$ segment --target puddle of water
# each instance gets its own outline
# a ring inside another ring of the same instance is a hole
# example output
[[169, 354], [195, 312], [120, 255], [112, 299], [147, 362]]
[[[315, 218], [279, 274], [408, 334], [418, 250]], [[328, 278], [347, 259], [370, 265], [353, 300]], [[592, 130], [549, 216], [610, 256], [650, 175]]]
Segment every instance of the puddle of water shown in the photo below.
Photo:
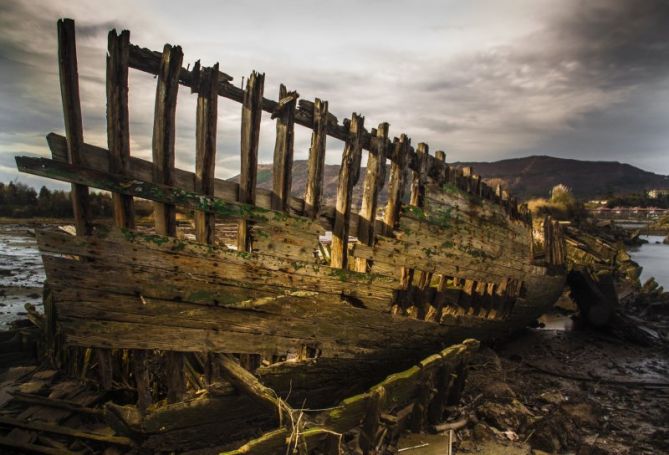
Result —
[[30, 303], [40, 308], [42, 301], [42, 288], [45, 276], [42, 260], [32, 230], [26, 226], [14, 225], [0, 225], [0, 330], [8, 328], [11, 322], [25, 316], [25, 304]]
[[664, 237], [660, 236], [639, 236], [649, 242], [629, 250], [633, 260], [643, 267], [640, 279], [643, 284], [649, 277], [655, 277], [656, 282], [667, 289], [669, 289], [669, 245], [663, 244]]

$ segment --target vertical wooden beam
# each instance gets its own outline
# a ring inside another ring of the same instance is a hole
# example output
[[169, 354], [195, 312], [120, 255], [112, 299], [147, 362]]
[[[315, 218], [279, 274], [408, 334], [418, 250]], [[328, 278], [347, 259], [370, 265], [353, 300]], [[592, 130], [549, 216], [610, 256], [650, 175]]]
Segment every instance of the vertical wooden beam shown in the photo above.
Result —
[[320, 202], [322, 194], [323, 173], [324, 167], [327, 132], [328, 112], [328, 102], [316, 98], [314, 103], [313, 114], [313, 119], [314, 123], [309, 153], [307, 177], [304, 200], [305, 202], [305, 215], [312, 218], [316, 218], [320, 209]]
[[[107, 130], [108, 146], [110, 153], [109, 169], [112, 174], [123, 174], [127, 172], [130, 158], [129, 127], [128, 94], [129, 31], [123, 30], [119, 36], [115, 30], [111, 30], [108, 35], [108, 48], [106, 74], [107, 113]], [[134, 212], [132, 196], [117, 193], [113, 193], [112, 197], [114, 220], [116, 226], [130, 229], [134, 228]]]
[[[176, 127], [175, 122], [179, 75], [183, 58], [181, 47], [166, 44], [163, 51], [157, 83], [152, 144], [154, 183], [172, 185], [174, 180], [175, 150], [175, 137]], [[176, 211], [173, 205], [154, 203], [154, 212], [155, 226], [157, 234], [174, 236], [176, 232]]]
[[287, 210], [291, 194], [294, 136], [294, 118], [296, 105], [296, 101], [298, 96], [297, 92], [288, 92], [285, 86], [281, 83], [279, 97], [279, 106], [271, 118], [277, 118], [276, 125], [276, 138], [273, 162], [273, 183], [272, 206], [273, 210], [285, 211]]
[[352, 191], [359, 177], [362, 148], [361, 140], [364, 129], [364, 118], [353, 112], [348, 128], [349, 135], [342, 156], [342, 163], [340, 168], [337, 192], [335, 220], [332, 234], [331, 253], [331, 267], [340, 268], [347, 268], [349, 224], [351, 211]]
[[[367, 169], [363, 189], [358, 225], [358, 237], [359, 241], [367, 245], [373, 245], [375, 240], [375, 223], [377, 208], [378, 196], [385, 182], [386, 164], [386, 156], [388, 129], [388, 123], [381, 123], [377, 129], [372, 131], [373, 134], [371, 147], [373, 150], [368, 154]], [[361, 272], [367, 272], [367, 260], [363, 258], [356, 258], [355, 263], [355, 270]]]
[[425, 202], [425, 189], [428, 171], [427, 166], [428, 161], [427, 156], [429, 152], [429, 146], [425, 143], [419, 143], [416, 152], [419, 163], [419, 171], [414, 171], [411, 192], [410, 205], [421, 208], [424, 208]]
[[152, 402], [152, 396], [150, 382], [148, 351], [144, 350], [132, 350], [132, 368], [138, 397], [137, 406], [143, 414]]
[[181, 401], [186, 390], [184, 366], [184, 353], [171, 351], [166, 352], [167, 393], [167, 399], [168, 403], [175, 403]]
[[410, 145], [410, 140], [406, 135], [402, 134], [400, 138], [394, 140], [393, 158], [390, 171], [388, 195], [388, 199], [384, 215], [384, 235], [390, 236], [398, 223], [401, 207], [404, 188], [404, 184], [405, 168], [407, 164], [407, 155]]
[[[255, 205], [259, 134], [262, 111], [262, 104], [264, 85], [264, 75], [253, 71], [248, 80], [242, 104], [241, 147], [241, 167], [239, 189], [239, 202], [247, 204]], [[242, 218], [239, 223], [238, 234], [238, 251], [251, 251], [248, 221]]]
[[[201, 73], [198, 86], [197, 111], [196, 118], [196, 152], [195, 175], [195, 192], [209, 196], [214, 196], [214, 181], [216, 148], [218, 81], [219, 67], [217, 63], [211, 68], [205, 68]], [[213, 214], [200, 211], [196, 211], [194, 216], [196, 241], [213, 245], [215, 238], [215, 218]]]
[[448, 167], [445, 163], [446, 155], [444, 151], [439, 150], [435, 152], [435, 167], [438, 167], [435, 171], [437, 183], [440, 185], [442, 185], [448, 181]]
[[[80, 152], [83, 141], [83, 129], [78, 80], [78, 68], [76, 50], [76, 42], [74, 21], [70, 19], [62, 19], [57, 22], [58, 38], [58, 59], [61, 93], [67, 142], [68, 161], [72, 164], [81, 164]], [[72, 184], [71, 195], [75, 225], [77, 235], [85, 235], [92, 233], [88, 187], [77, 184]]]

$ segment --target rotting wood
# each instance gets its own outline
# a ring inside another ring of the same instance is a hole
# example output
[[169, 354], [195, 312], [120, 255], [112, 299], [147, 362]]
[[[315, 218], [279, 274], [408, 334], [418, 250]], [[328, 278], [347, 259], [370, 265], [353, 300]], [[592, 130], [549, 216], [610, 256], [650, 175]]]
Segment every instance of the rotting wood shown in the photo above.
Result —
[[[404, 408], [415, 400], [417, 389], [423, 386], [422, 380], [426, 371], [436, 370], [446, 363], [457, 359], [462, 360], [478, 348], [478, 341], [466, 340], [461, 344], [452, 346], [424, 360], [420, 365], [390, 376], [367, 392], [347, 398], [341, 402], [331, 410], [324, 411], [312, 418], [316, 425], [300, 431], [298, 435], [298, 441], [294, 440], [289, 428], [271, 431], [233, 451], [225, 452], [224, 455], [235, 455], [248, 454], [259, 455], [279, 453], [283, 452], [292, 445], [296, 447], [303, 443], [310, 447], [316, 447], [321, 441], [313, 440], [313, 432], [342, 435], [354, 428], [362, 426], [368, 430], [374, 425], [366, 419], [370, 413], [380, 415], [389, 411]], [[386, 396], [386, 400], [380, 400], [381, 393]], [[367, 440], [363, 445], [369, 447]]]
[[[107, 138], [109, 150], [109, 171], [118, 174], [124, 174], [128, 172], [130, 153], [129, 124], [128, 89], [129, 31], [124, 30], [119, 34], [113, 29], [108, 36], [107, 72], [106, 79], [107, 105]], [[130, 229], [134, 228], [134, 213], [133, 200], [131, 196], [116, 193], [112, 193], [114, 219], [116, 226]]]
[[313, 107], [313, 130], [311, 138], [311, 144], [309, 152], [307, 175], [304, 200], [305, 202], [305, 214], [312, 218], [316, 218], [320, 209], [322, 191], [328, 120], [328, 102], [316, 98]]
[[389, 181], [388, 198], [384, 216], [384, 235], [391, 236], [394, 229], [399, 221], [404, 191], [404, 183], [405, 169], [407, 161], [410, 144], [410, 139], [406, 135], [402, 134], [399, 139], [395, 139], [392, 156], [393, 154], [394, 159], [391, 165]]
[[287, 211], [291, 192], [292, 180], [293, 153], [294, 141], [294, 121], [296, 101], [298, 96], [297, 92], [288, 92], [285, 86], [281, 83], [279, 95], [279, 105], [276, 112], [271, 116], [276, 119], [276, 137], [273, 161], [273, 190], [272, 207], [274, 210]]
[[427, 181], [428, 173], [428, 158], [429, 148], [426, 143], [419, 143], [416, 150], [416, 154], [418, 162], [418, 171], [414, 171], [413, 174], [410, 199], [410, 205], [423, 209], [425, 205], [425, 194], [426, 190], [425, 186]]
[[224, 378], [240, 391], [245, 393], [266, 407], [277, 412], [280, 418], [292, 419], [294, 411], [285, 401], [278, 397], [274, 391], [260, 383], [257, 378], [250, 373], [230, 356], [224, 354], [216, 357], [221, 367], [221, 372]]
[[[81, 146], [83, 143], [83, 131], [81, 106], [79, 94], [78, 70], [74, 21], [70, 19], [60, 19], [57, 24], [58, 32], [58, 58], [61, 93], [67, 142], [68, 162], [72, 164], [81, 164]], [[79, 236], [89, 234], [92, 229], [88, 187], [73, 183], [71, 195], [76, 232]]]
[[[358, 222], [357, 236], [359, 241], [367, 245], [373, 245], [375, 240], [375, 223], [377, 210], [378, 196], [385, 182], [386, 164], [386, 152], [388, 131], [389, 123], [381, 123], [375, 133], [373, 149], [374, 148], [377, 153], [369, 153], [368, 157], [366, 174], [364, 183]], [[366, 259], [357, 258], [355, 264], [355, 269], [360, 272], [366, 272], [368, 267], [368, 263]]]
[[349, 128], [349, 138], [346, 143], [342, 157], [342, 162], [339, 172], [337, 192], [335, 220], [332, 233], [331, 252], [331, 267], [340, 268], [346, 268], [348, 263], [348, 251], [349, 221], [351, 212], [352, 196], [352, 190], [359, 177], [362, 148], [360, 144], [361, 132], [364, 125], [364, 117], [353, 113]]
[[[179, 74], [183, 57], [181, 47], [166, 44], [163, 51], [157, 83], [154, 118], [152, 146], [153, 166], [153, 174], [154, 182], [159, 184], [172, 185], [174, 181], [176, 118], [176, 109]], [[154, 203], [154, 217], [156, 232], [165, 235], [176, 235], [176, 213], [174, 205], [162, 203]]]
[[[241, 157], [241, 169], [239, 179], [239, 202], [247, 204], [255, 205], [258, 155], [259, 134], [262, 111], [261, 103], [263, 98], [264, 82], [264, 75], [253, 71], [248, 80], [242, 106], [241, 147], [240, 151]], [[237, 245], [238, 251], [250, 251], [250, 233], [247, 219], [241, 218], [239, 222]]]
[[63, 435], [89, 440], [124, 446], [134, 446], [132, 440], [126, 437], [109, 435], [98, 433], [89, 432], [77, 430], [67, 427], [48, 423], [44, 423], [36, 421], [26, 422], [6, 416], [0, 416], [0, 424], [12, 426], [37, 431]]
[[[201, 194], [209, 196], [214, 196], [214, 180], [216, 156], [216, 141], [218, 96], [216, 92], [217, 84], [216, 76], [219, 72], [217, 63], [211, 68], [202, 69], [199, 81], [197, 104], [196, 129], [195, 186], [195, 191]], [[199, 242], [213, 244], [215, 239], [215, 215], [197, 210], [194, 216], [196, 238]]]

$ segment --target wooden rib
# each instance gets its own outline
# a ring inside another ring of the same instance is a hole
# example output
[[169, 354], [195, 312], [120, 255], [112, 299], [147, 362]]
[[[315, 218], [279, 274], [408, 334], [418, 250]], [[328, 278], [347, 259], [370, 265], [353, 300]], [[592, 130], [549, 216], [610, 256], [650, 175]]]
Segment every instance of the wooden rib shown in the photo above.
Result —
[[[154, 119], [152, 148], [154, 169], [154, 182], [159, 184], [172, 185], [174, 180], [175, 148], [175, 134], [176, 130], [175, 119], [179, 76], [183, 55], [181, 48], [177, 46], [171, 46], [166, 44], [163, 51], [157, 84]], [[156, 232], [165, 235], [176, 236], [176, 214], [174, 205], [154, 203], [154, 215]]]
[[362, 148], [360, 144], [361, 133], [364, 126], [364, 117], [353, 113], [349, 128], [349, 138], [346, 143], [343, 153], [338, 182], [335, 219], [332, 235], [331, 252], [331, 267], [340, 268], [347, 268], [347, 261], [349, 226], [352, 198], [352, 190], [359, 177]]
[[388, 195], [388, 199], [384, 216], [384, 235], [390, 236], [395, 228], [399, 220], [404, 189], [404, 183], [405, 169], [407, 161], [407, 151], [409, 150], [410, 140], [403, 133], [400, 138], [394, 141], [393, 157], [394, 159], [391, 165]]
[[[68, 162], [72, 164], [80, 164], [81, 145], [83, 144], [83, 130], [81, 108], [79, 95], [78, 72], [76, 49], [75, 27], [73, 19], [60, 19], [57, 24], [58, 34], [58, 58], [60, 82], [65, 128], [68, 146]], [[79, 236], [89, 234], [92, 230], [88, 188], [77, 184], [73, 184], [71, 194], [76, 232]]]
[[279, 97], [279, 110], [272, 115], [276, 118], [276, 138], [273, 161], [273, 190], [272, 207], [274, 210], [287, 211], [291, 192], [292, 177], [294, 135], [294, 118], [296, 102], [298, 95], [296, 92], [288, 92], [285, 86], [281, 83]]
[[[218, 99], [216, 74], [218, 74], [218, 63], [211, 68], [207, 68], [203, 70], [199, 86], [197, 104], [196, 133], [196, 154], [195, 191], [208, 196], [214, 196], [214, 182], [216, 147], [217, 113], [217, 105]], [[197, 210], [194, 217], [196, 238], [199, 242], [213, 244], [215, 235], [215, 218], [213, 214]]]
[[429, 148], [426, 143], [419, 143], [416, 152], [419, 170], [413, 172], [413, 177], [411, 189], [410, 205], [423, 209], [425, 205], [425, 186], [427, 181], [428, 167], [428, 159], [427, 159]]
[[[376, 131], [374, 145], [375, 152], [370, 152], [368, 156], [367, 169], [363, 190], [357, 230], [359, 241], [367, 245], [373, 245], [375, 237], [375, 231], [374, 231], [377, 208], [378, 196], [385, 182], [386, 162], [386, 147], [389, 123], [381, 123]], [[358, 257], [355, 262], [355, 270], [361, 272], [366, 272], [367, 268], [367, 260]]]
[[[106, 149], [84, 143], [82, 148], [84, 152], [82, 165], [90, 169], [107, 172], [109, 168], [109, 153]], [[151, 162], [134, 157], [130, 157], [127, 177], [145, 181], [153, 181], [153, 166]], [[238, 202], [239, 183], [217, 178], [214, 181], [214, 196], [228, 202]], [[62, 136], [51, 132], [46, 138], [51, 151], [53, 159], [60, 162], [67, 162], [67, 140]], [[195, 191], [194, 180], [194, 173], [176, 167], [174, 177], [174, 186], [189, 192]], [[271, 191], [257, 187], [256, 206], [267, 209], [271, 209]], [[291, 214], [302, 215], [304, 202], [301, 198], [289, 197], [289, 210]]]
[[[128, 85], [129, 31], [123, 30], [120, 35], [113, 29], [108, 36], [107, 75], [106, 83], [107, 99], [107, 133], [110, 156], [109, 169], [111, 173], [126, 174], [128, 170], [130, 154], [129, 132]], [[112, 193], [114, 220], [117, 226], [130, 229], [134, 228], [134, 210], [132, 197], [116, 193]]]
[[[160, 64], [160, 53], [130, 44], [130, 66], [137, 69], [154, 75], [158, 73]], [[224, 73], [219, 73], [218, 91], [219, 95], [237, 102], [243, 102], [245, 91], [241, 88], [231, 84], [232, 77]], [[317, 122], [314, 115], [312, 103], [302, 100], [299, 107], [295, 112], [295, 123], [312, 129], [316, 127]], [[336, 117], [329, 115], [323, 133], [343, 141], [347, 139], [348, 134], [346, 126], [338, 124]], [[179, 83], [191, 87], [198, 81], [196, 71], [192, 71], [182, 68], [180, 72]], [[420, 163], [412, 149], [408, 148], [406, 166], [413, 171], [418, 171]], [[279, 105], [278, 101], [262, 98], [260, 103], [262, 110], [273, 114]], [[361, 134], [362, 149], [371, 150], [372, 135], [364, 129]], [[435, 167], [443, 169], [445, 165], [439, 164], [434, 157], [427, 156], [427, 169]], [[489, 193], [486, 197], [496, 200], [493, 194]], [[391, 161], [395, 160], [395, 156], [389, 156]]]
[[[241, 148], [241, 165], [239, 195], [239, 202], [247, 204], [255, 205], [259, 133], [262, 110], [261, 104], [263, 97], [264, 75], [254, 71], [249, 77], [242, 105]], [[247, 219], [241, 219], [239, 222], [237, 247], [239, 251], [249, 251], [251, 246]]]
[[304, 200], [305, 204], [305, 214], [312, 218], [316, 218], [320, 209], [322, 190], [328, 119], [328, 102], [316, 98], [313, 107], [313, 130], [311, 138], [311, 146], [309, 152], [308, 166]]

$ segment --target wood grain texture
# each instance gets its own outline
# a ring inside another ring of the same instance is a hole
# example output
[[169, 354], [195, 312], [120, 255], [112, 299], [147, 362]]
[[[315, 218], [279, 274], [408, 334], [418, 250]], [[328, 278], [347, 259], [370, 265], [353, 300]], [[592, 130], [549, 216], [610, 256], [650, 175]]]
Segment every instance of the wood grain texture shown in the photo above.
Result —
[[[174, 181], [176, 118], [176, 110], [179, 76], [183, 55], [180, 47], [165, 44], [163, 52], [157, 82], [152, 143], [153, 171], [154, 182], [159, 184], [172, 185]], [[174, 204], [154, 203], [154, 220], [157, 233], [165, 235], [176, 235], [176, 214]]]
[[349, 227], [352, 199], [352, 190], [359, 177], [362, 148], [360, 142], [362, 129], [364, 125], [364, 117], [353, 113], [349, 128], [349, 138], [346, 143], [342, 157], [342, 162], [339, 172], [336, 205], [335, 220], [332, 234], [330, 266], [337, 268], [347, 268]]
[[[218, 63], [211, 68], [205, 68], [199, 81], [199, 86], [197, 104], [196, 127], [195, 187], [195, 191], [204, 195], [213, 196], [215, 187], [214, 180], [216, 156], [216, 141], [218, 100], [216, 75], [218, 74]], [[215, 215], [197, 210], [194, 217], [196, 238], [199, 242], [213, 244], [215, 239]]]
[[[248, 80], [242, 104], [241, 147], [241, 165], [239, 191], [239, 202], [255, 206], [258, 156], [258, 146], [264, 85], [264, 75], [253, 71]], [[239, 225], [237, 246], [239, 251], [251, 251], [248, 222], [246, 219], [241, 219]]]
[[305, 214], [311, 218], [315, 218], [320, 210], [322, 191], [327, 132], [328, 118], [328, 102], [316, 98], [313, 107], [313, 130], [311, 138], [311, 145], [309, 151], [307, 177], [304, 200], [305, 202]]
[[[381, 190], [385, 182], [387, 141], [389, 123], [381, 123], [375, 132], [375, 139], [373, 143], [374, 152], [370, 152], [368, 156], [367, 167], [358, 219], [357, 234], [358, 240], [367, 245], [373, 245], [375, 238], [375, 223], [377, 211], [378, 197]], [[367, 260], [356, 259], [355, 269], [360, 272], [367, 272], [368, 265]]]
[[[57, 22], [58, 36], [58, 60], [61, 94], [67, 143], [67, 152], [68, 162], [74, 164], [81, 164], [81, 146], [83, 142], [83, 129], [80, 98], [79, 93], [79, 85], [75, 30], [74, 21], [70, 19], [62, 19]], [[88, 188], [82, 185], [72, 184], [71, 195], [75, 226], [78, 235], [86, 235], [92, 231], [92, 221], [90, 209]]]
[[273, 171], [272, 175], [273, 179], [273, 197], [272, 206], [273, 210], [287, 211], [291, 194], [294, 138], [294, 121], [296, 101], [299, 95], [295, 92], [288, 92], [285, 86], [281, 83], [279, 97], [279, 105], [277, 110], [273, 115], [276, 119], [276, 136], [273, 161]]
[[[125, 30], [119, 34], [113, 29], [108, 36], [108, 44], [106, 78], [107, 108], [107, 138], [109, 150], [109, 169], [111, 173], [123, 174], [127, 173], [129, 167], [130, 153], [128, 88], [129, 31]], [[116, 193], [112, 193], [114, 220], [116, 226], [130, 229], [134, 228], [134, 209], [132, 197]]]

